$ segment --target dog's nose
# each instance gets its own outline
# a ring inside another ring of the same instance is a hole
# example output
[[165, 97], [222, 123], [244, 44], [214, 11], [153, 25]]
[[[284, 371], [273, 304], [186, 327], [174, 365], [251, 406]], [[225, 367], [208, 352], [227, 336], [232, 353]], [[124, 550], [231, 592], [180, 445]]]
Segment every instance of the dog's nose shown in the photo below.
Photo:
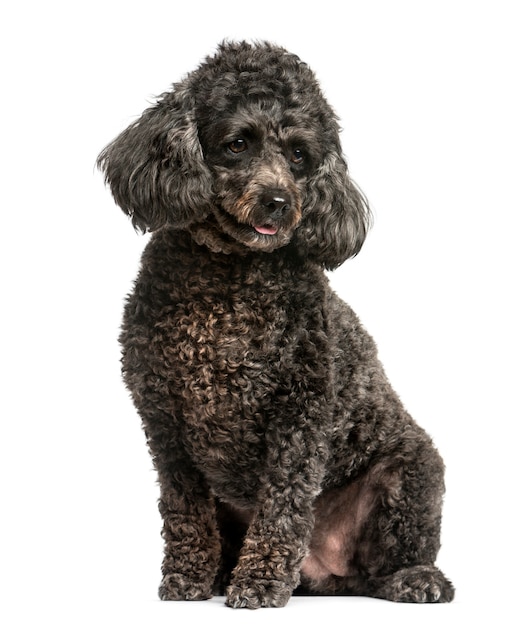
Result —
[[280, 219], [290, 208], [290, 200], [281, 192], [277, 191], [263, 195], [263, 204], [270, 212], [270, 217], [273, 219]]

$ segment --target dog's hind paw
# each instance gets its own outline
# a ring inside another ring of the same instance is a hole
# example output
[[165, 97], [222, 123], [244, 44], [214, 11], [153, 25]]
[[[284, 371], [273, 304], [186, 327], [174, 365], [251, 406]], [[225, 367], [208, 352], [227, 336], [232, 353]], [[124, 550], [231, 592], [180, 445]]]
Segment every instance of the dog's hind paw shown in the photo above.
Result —
[[371, 595], [396, 602], [415, 603], [443, 603], [452, 601], [454, 597], [454, 588], [452, 584], [437, 567], [420, 565], [398, 571], [380, 580], [374, 591]]
[[212, 584], [206, 584], [190, 581], [180, 574], [167, 574], [164, 577], [159, 588], [159, 598], [164, 601], [175, 601], [188, 600], [192, 601], [199, 600], [205, 600], [212, 597]]
[[248, 584], [233, 584], [228, 587], [227, 594], [226, 604], [233, 608], [242, 608], [255, 609], [263, 607], [281, 607], [286, 605], [292, 593], [292, 588], [279, 581], [271, 580], [254, 580]]

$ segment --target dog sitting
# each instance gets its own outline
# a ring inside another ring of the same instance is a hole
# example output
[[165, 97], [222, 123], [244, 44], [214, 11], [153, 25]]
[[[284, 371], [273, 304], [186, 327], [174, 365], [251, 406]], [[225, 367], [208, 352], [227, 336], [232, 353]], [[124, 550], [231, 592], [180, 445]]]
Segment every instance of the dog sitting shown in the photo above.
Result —
[[365, 595], [401, 602], [448, 602], [454, 597], [453, 586], [434, 564], [439, 549], [444, 466], [428, 435], [411, 419], [384, 375], [374, 343], [350, 308], [333, 293], [324, 274], [359, 252], [371, 220], [366, 199], [350, 179], [340, 145], [337, 119], [307, 65], [283, 49], [267, 43], [224, 43], [194, 71], [176, 84], [101, 153], [98, 162], [115, 199], [137, 229], [153, 233], [143, 255], [141, 271], [126, 305], [121, 336], [124, 378], [142, 421], [159, 479], [165, 550], [159, 594], [163, 600], [201, 600], [225, 592], [228, 606], [253, 608], [285, 605], [292, 593]]

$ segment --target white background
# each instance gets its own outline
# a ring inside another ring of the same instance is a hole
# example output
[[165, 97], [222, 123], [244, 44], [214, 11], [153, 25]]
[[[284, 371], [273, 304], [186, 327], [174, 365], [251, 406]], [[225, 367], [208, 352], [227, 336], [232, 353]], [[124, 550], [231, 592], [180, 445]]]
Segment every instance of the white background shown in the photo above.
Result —
[[[0, 261], [1, 281], [0, 620], [5, 624], [178, 624], [210, 618], [218, 623], [286, 623], [346, 619], [351, 623], [463, 624], [492, 617], [515, 624], [529, 623], [525, 604], [531, 583], [528, 506], [530, 495], [530, 240], [532, 140], [532, 23], [526, 1], [405, 1], [249, 2], [176, 0], [63, 2], [10, 2], [1, 15], [1, 224]], [[412, 414], [432, 434], [448, 465], [441, 566], [457, 586], [456, 602], [446, 606], [404, 606], [362, 598], [293, 599], [285, 609], [242, 612], [227, 610], [220, 598], [201, 603], [161, 603], [156, 599], [161, 551], [155, 477], [138, 420], [120, 380], [117, 337], [124, 294], [129, 290], [145, 239], [135, 234], [93, 167], [97, 154], [159, 94], [193, 68], [224, 38], [271, 39], [301, 56], [315, 70], [327, 96], [342, 120], [344, 146], [353, 176], [370, 199], [375, 215], [375, 225], [359, 257], [340, 268], [331, 278], [336, 289], [353, 306], [376, 339], [389, 376]]]

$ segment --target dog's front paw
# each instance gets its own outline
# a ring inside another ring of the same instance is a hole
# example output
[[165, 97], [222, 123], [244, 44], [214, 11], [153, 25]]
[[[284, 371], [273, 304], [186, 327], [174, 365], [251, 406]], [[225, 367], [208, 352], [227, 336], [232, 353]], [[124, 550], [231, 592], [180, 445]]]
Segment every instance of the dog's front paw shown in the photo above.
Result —
[[227, 588], [227, 595], [226, 604], [233, 608], [242, 608], [255, 609], [263, 607], [282, 607], [287, 603], [292, 593], [292, 588], [284, 583], [276, 580], [252, 580], [234, 583]]
[[212, 597], [212, 584], [200, 583], [196, 581], [190, 581], [184, 575], [174, 573], [165, 575], [159, 588], [159, 596], [161, 600], [168, 601], [193, 600], [205, 600]]

